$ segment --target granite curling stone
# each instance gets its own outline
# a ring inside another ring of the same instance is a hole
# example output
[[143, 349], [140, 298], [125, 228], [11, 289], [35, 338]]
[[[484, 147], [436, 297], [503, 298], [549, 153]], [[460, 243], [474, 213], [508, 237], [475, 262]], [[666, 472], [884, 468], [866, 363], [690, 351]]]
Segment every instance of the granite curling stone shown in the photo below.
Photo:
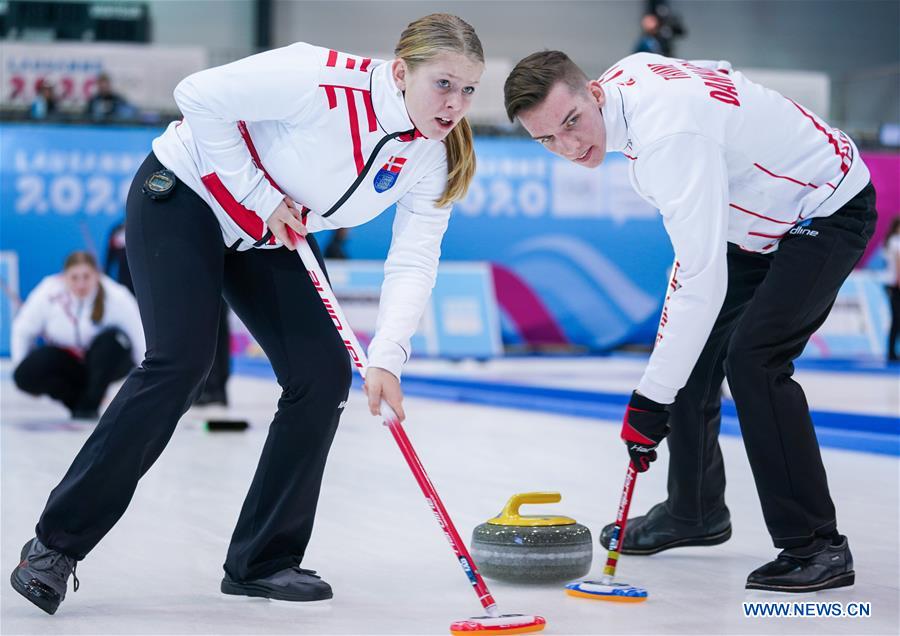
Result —
[[519, 515], [519, 507], [524, 504], [558, 503], [562, 495], [554, 492], [532, 492], [512, 495], [501, 514], [474, 528], [470, 552], [482, 576], [509, 582], [531, 583], [563, 582], [584, 576], [589, 572], [592, 559], [592, 543], [590, 529], [565, 516]]

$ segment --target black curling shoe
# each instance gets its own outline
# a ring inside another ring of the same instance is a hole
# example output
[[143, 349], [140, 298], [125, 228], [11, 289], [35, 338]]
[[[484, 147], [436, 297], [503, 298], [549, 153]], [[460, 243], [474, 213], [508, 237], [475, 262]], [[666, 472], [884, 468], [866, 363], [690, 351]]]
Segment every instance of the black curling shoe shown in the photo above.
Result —
[[[731, 537], [730, 514], [726, 506], [709, 515], [703, 523], [697, 524], [688, 523], [672, 516], [667, 510], [666, 503], [662, 502], [652, 507], [646, 515], [627, 520], [624, 544], [618, 552], [629, 555], [651, 555], [671, 548], [693, 546], [709, 546], [723, 543]], [[614, 524], [609, 524], [602, 529], [599, 540], [602, 546], [608, 550]]]
[[54, 614], [65, 597], [69, 575], [73, 575], [73, 590], [77, 591], [79, 586], [78, 577], [74, 576], [77, 563], [74, 559], [45, 546], [35, 537], [24, 545], [21, 554], [21, 562], [13, 571], [10, 578], [13, 588], [31, 602], [49, 614]]
[[747, 578], [746, 588], [751, 589], [793, 593], [810, 592], [853, 585], [855, 580], [852, 556], [846, 536], [838, 535], [833, 539], [818, 539], [810, 546], [783, 550], [774, 561], [769, 562], [751, 573]]
[[324, 581], [313, 571], [294, 566], [280, 571], [267, 577], [248, 581], [235, 581], [226, 573], [221, 583], [221, 592], [225, 594], [267, 598], [278, 600], [303, 602], [327, 600], [333, 598], [333, 592], [329, 584]]

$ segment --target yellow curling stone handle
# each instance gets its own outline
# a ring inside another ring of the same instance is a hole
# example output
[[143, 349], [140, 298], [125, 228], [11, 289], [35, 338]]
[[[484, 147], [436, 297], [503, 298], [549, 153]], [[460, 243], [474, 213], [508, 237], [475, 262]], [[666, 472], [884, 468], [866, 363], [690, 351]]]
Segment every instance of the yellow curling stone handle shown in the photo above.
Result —
[[520, 515], [519, 510], [522, 504], [539, 504], [558, 503], [562, 498], [559, 492], [529, 492], [516, 494], [509, 499], [501, 513], [496, 517], [488, 520], [487, 524], [506, 526], [524, 526], [529, 527], [567, 525], [576, 524], [575, 520], [566, 516]]

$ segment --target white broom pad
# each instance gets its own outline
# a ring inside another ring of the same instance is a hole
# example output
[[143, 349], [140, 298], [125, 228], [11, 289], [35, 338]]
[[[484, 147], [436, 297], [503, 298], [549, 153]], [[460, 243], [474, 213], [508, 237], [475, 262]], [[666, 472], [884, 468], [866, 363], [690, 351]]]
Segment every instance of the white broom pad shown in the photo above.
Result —
[[512, 627], [529, 625], [535, 623], [536, 617], [532, 615], [512, 614], [509, 614], [498, 617], [490, 617], [486, 616], [469, 618], [467, 622], [471, 621], [479, 624], [485, 627]]
[[584, 581], [579, 583], [571, 585], [571, 589], [587, 593], [591, 593], [601, 595], [634, 595], [647, 594], [645, 589], [621, 583], [614, 582], [609, 584], [605, 584], [598, 582], [588, 581]]

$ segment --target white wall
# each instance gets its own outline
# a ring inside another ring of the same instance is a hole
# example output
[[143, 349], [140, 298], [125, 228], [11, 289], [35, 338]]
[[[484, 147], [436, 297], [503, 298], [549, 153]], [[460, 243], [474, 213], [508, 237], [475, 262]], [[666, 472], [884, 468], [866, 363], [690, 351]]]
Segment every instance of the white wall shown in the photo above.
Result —
[[[839, 121], [900, 121], [900, 83], [896, 70], [900, 65], [900, 2], [896, 0], [669, 0], [674, 10], [682, 15], [690, 33], [676, 45], [676, 55], [691, 58], [725, 58], [740, 67], [808, 70], [828, 73], [832, 88], [832, 117]], [[645, 6], [644, 0], [483, 0], [479, 1], [319, 0], [273, 0], [273, 42], [276, 46], [302, 40], [356, 53], [389, 54], [404, 26], [413, 19], [437, 11], [452, 12], [471, 22], [480, 35], [488, 58], [506, 58], [513, 62], [536, 50], [555, 47], [566, 51], [591, 75], [596, 75], [631, 51], [639, 34], [639, 20]], [[125, 0], [149, 3], [154, 43], [200, 45], [208, 48], [212, 65], [222, 63], [253, 53], [255, 0]]]
[[[153, 44], [193, 45], [207, 47], [211, 64], [219, 64], [253, 54], [255, 0], [115, 0], [120, 3], [139, 3], [148, 5], [151, 24], [151, 35]], [[84, 2], [89, 0], [55, 0], [59, 2]]]
[[220, 64], [252, 54], [254, 37], [254, 0], [142, 0], [149, 4], [152, 26], [153, 42], [157, 44], [193, 44], [207, 47], [211, 65]]
[[403, 28], [414, 19], [433, 12], [448, 12], [456, 14], [473, 25], [482, 41], [486, 57], [508, 58], [514, 62], [534, 51], [545, 48], [565, 49], [589, 74], [598, 74], [630, 51], [638, 34], [637, 26], [644, 6], [643, 0], [611, 0], [604, 2], [583, 2], [559, 1], [523, 2], [490, 0], [481, 2], [453, 1], [448, 2], [380, 0], [319, 1], [274, 0], [275, 27], [274, 43], [278, 45], [300, 40], [359, 53], [392, 51]]
[[[725, 58], [742, 67], [821, 71], [828, 74], [833, 89], [831, 109], [833, 118], [876, 122], [900, 119], [900, 80], [889, 72], [879, 78], [859, 78], [867, 69], [900, 66], [900, 3], [896, 0], [670, 0], [672, 8], [683, 16], [689, 35], [676, 43], [676, 55], [691, 58]], [[404, 26], [417, 17], [436, 11], [453, 12], [471, 23], [480, 35], [487, 57], [517, 60], [536, 50], [554, 47], [565, 51], [591, 75], [598, 75], [618, 59], [631, 52], [639, 33], [639, 21], [645, 6], [644, 0], [446, 1], [349, 0], [345, 1], [300, 0], [274, 0], [274, 44], [281, 45], [300, 40], [358, 53], [383, 53], [391, 50]]]

